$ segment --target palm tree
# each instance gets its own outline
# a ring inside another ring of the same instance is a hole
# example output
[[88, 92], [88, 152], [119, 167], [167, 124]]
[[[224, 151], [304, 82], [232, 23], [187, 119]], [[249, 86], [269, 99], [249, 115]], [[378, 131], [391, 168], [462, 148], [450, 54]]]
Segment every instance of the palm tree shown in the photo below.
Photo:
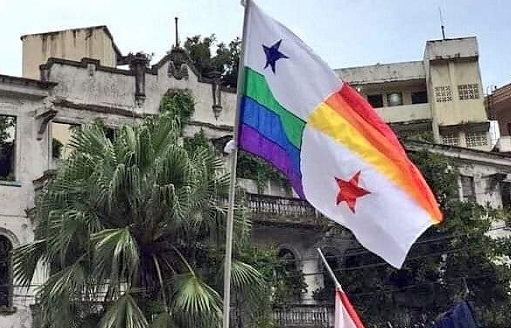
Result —
[[[14, 254], [14, 275], [20, 284], [27, 287], [31, 284], [37, 264], [43, 262], [49, 269], [49, 278], [37, 291], [43, 327], [121, 327], [132, 328], [155, 327], [218, 327], [221, 320], [221, 301], [224, 229], [226, 213], [225, 202], [229, 177], [222, 170], [222, 162], [211, 150], [204, 148], [188, 151], [180, 145], [180, 127], [169, 115], [148, 119], [140, 126], [125, 126], [116, 131], [114, 139], [108, 138], [100, 124], [93, 124], [76, 133], [71, 142], [74, 151], [58, 171], [56, 176], [40, 194], [36, 203], [35, 218], [35, 241], [17, 249]], [[234, 261], [232, 279], [234, 297], [251, 309], [268, 302], [263, 298], [268, 295], [264, 280], [257, 270], [242, 262]], [[250, 227], [244, 207], [239, 205], [235, 210], [235, 248], [243, 244]]]

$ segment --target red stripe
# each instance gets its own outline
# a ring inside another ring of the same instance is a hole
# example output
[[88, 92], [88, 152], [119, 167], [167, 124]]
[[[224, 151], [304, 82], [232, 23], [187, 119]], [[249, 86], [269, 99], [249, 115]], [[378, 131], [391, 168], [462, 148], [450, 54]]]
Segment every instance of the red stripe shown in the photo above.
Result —
[[337, 290], [337, 293], [340, 298], [343, 305], [351, 319], [354, 324], [357, 328], [365, 328], [363, 324], [355, 310], [351, 304], [348, 298], [344, 292], [340, 290]]
[[345, 99], [350, 106], [359, 114], [360, 118], [368, 123], [382, 134], [382, 136], [404, 155], [406, 156], [404, 151], [400, 143], [391, 128], [380, 118], [376, 112], [366, 100], [348, 84], [344, 82], [344, 83], [340, 91], [341, 96]]
[[405, 190], [431, 215], [433, 222], [438, 223], [442, 221], [442, 215], [434, 195], [420, 172], [409, 159], [393, 131], [378, 115], [368, 102], [357, 92], [347, 84], [344, 83], [339, 93], [332, 95], [327, 101], [334, 108], [347, 120], [366, 137], [371, 144], [379, 150], [401, 170], [408, 180]]

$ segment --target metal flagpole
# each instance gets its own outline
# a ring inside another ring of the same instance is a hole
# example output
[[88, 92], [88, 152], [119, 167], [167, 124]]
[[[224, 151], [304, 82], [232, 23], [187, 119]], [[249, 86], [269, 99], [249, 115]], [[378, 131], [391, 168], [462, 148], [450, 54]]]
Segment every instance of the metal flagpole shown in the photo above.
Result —
[[238, 68], [237, 91], [237, 102], [234, 126], [233, 140], [234, 146], [233, 152], [231, 158], [231, 170], [228, 201], [228, 208], [226, 228], [225, 263], [224, 264], [224, 287], [223, 310], [223, 328], [229, 328], [230, 310], [230, 290], [232, 258], [233, 226], [236, 179], [237, 160], [238, 150], [238, 140], [241, 100], [241, 93], [242, 85], [244, 82], [244, 72], [243, 68], [244, 62], [244, 56], [246, 48], [246, 37], [248, 10], [251, 0], [246, 0], [241, 3], [244, 5], [244, 13], [241, 49]]
[[333, 271], [326, 260], [326, 259], [320, 248], [317, 248], [317, 250], [327, 270], [335, 284], [336, 288], [341, 290], [342, 292], [342, 287], [336, 277]]

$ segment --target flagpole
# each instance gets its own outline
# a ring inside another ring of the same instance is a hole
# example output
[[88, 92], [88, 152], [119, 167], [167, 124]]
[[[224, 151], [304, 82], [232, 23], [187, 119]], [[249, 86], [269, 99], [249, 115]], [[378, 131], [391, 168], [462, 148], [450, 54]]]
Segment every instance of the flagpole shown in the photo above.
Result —
[[340, 289], [342, 292], [342, 287], [339, 282], [330, 266], [327, 261], [325, 257], [320, 248], [317, 248], [317, 250], [327, 270], [331, 277], [331, 278], [334, 282], [336, 289]]
[[223, 328], [229, 328], [230, 310], [230, 286], [231, 280], [232, 258], [233, 229], [234, 207], [235, 199], [237, 160], [238, 150], [238, 139], [240, 115], [241, 103], [241, 91], [244, 80], [244, 57], [246, 45], [246, 37], [248, 10], [251, 0], [243, 0], [244, 10], [243, 25], [240, 55], [238, 68], [237, 89], [237, 101], [234, 126], [233, 139], [234, 147], [231, 158], [231, 166], [229, 190], [228, 201], [228, 207], [226, 229], [225, 262], [224, 263], [224, 287], [223, 310]]

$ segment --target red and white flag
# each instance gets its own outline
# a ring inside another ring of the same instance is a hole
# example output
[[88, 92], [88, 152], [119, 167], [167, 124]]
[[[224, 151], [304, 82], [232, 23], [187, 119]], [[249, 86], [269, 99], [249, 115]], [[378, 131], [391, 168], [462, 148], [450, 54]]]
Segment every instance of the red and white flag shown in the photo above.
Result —
[[334, 328], [365, 328], [355, 310], [351, 304], [348, 298], [341, 288], [337, 288], [335, 298], [335, 323]]

